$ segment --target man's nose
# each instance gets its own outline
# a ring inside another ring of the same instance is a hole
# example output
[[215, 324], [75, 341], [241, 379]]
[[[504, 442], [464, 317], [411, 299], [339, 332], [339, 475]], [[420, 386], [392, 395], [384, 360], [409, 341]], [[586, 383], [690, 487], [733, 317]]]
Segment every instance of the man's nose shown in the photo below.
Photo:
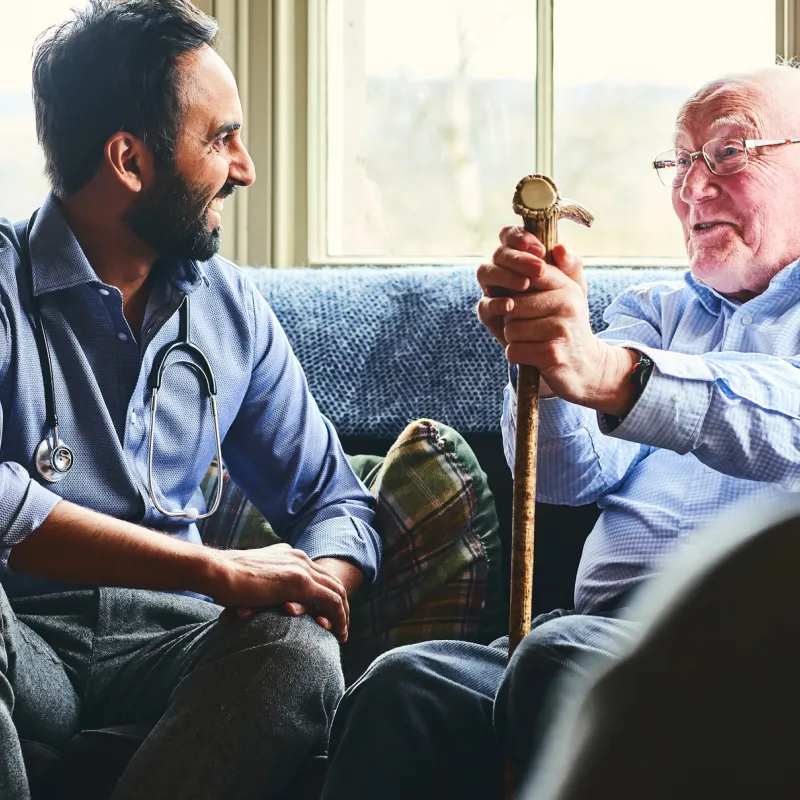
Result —
[[240, 186], [249, 186], [256, 180], [256, 172], [254, 163], [247, 150], [244, 145], [240, 143], [234, 158], [230, 163], [229, 170], [230, 182]]
[[680, 192], [680, 199], [687, 203], [695, 203], [714, 196], [718, 193], [717, 176], [713, 174], [702, 156], [697, 157], [685, 176]]

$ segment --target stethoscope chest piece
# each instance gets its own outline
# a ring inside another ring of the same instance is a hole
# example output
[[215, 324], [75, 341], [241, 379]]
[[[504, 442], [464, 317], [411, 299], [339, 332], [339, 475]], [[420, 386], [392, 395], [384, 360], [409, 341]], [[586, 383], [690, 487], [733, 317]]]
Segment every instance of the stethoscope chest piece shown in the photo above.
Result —
[[61, 481], [67, 474], [72, 467], [74, 460], [74, 456], [72, 450], [61, 442], [53, 446], [52, 435], [42, 440], [35, 451], [34, 458], [37, 471], [47, 482], [54, 483]]

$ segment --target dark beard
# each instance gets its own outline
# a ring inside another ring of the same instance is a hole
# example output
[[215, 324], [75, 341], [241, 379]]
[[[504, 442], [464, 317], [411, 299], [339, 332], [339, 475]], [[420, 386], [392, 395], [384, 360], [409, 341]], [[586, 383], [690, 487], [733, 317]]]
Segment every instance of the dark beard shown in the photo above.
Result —
[[[158, 168], [157, 177], [150, 189], [139, 194], [123, 216], [123, 220], [134, 234], [158, 254], [160, 260], [187, 259], [207, 261], [218, 252], [220, 241], [220, 229], [208, 230], [207, 207], [212, 197], [213, 187], [192, 185], [170, 164]], [[234, 187], [226, 185], [227, 193], [231, 194]]]

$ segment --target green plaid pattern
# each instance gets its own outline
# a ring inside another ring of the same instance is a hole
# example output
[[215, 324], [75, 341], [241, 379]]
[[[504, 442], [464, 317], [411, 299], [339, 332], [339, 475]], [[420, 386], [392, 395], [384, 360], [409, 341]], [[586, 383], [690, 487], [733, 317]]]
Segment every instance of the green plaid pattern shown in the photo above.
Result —
[[[376, 528], [383, 541], [383, 562], [377, 582], [359, 592], [351, 606], [350, 640], [342, 649], [347, 680], [353, 680], [378, 654], [396, 646], [433, 639], [491, 640], [504, 631], [501, 552], [496, 511], [486, 478], [469, 446], [456, 431], [432, 420], [418, 420], [408, 425], [383, 459], [367, 456], [351, 457], [351, 465], [376, 498]], [[281, 541], [258, 512], [223, 473], [223, 498], [219, 511], [205, 522], [202, 532], [204, 543], [217, 547], [261, 547]], [[208, 499], [214, 492], [217, 471], [210, 472], [203, 489]]]

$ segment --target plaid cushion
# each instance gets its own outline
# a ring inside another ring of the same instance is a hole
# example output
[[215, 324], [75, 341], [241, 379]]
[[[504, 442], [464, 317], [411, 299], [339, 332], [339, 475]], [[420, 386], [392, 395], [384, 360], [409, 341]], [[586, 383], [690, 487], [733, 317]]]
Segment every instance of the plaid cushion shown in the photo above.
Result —
[[[351, 604], [350, 640], [342, 650], [347, 680], [353, 680], [379, 653], [400, 645], [427, 640], [448, 638], [487, 642], [505, 630], [505, 615], [502, 600], [501, 550], [494, 502], [485, 476], [471, 449], [455, 430], [430, 420], [419, 420], [408, 425], [384, 458], [360, 456], [350, 458], [351, 465], [376, 498], [376, 528], [383, 541], [383, 562], [377, 582], [359, 592]], [[281, 540], [223, 472], [223, 498], [219, 511], [205, 522], [201, 530], [205, 543], [217, 547], [261, 547]], [[216, 472], [211, 470], [203, 486], [208, 500], [215, 489]]]

